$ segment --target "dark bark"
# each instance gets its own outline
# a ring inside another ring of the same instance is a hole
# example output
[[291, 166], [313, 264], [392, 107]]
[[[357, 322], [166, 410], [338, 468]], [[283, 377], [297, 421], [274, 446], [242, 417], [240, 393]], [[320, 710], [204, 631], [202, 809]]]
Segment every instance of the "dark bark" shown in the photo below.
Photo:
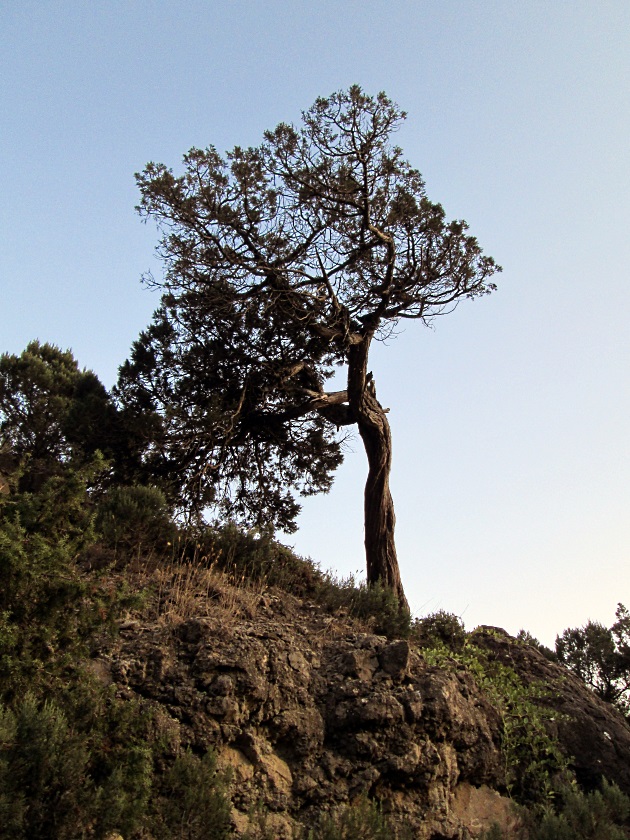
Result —
[[394, 507], [389, 485], [392, 457], [392, 447], [391, 432], [386, 412], [377, 400], [373, 380], [367, 369], [368, 356], [372, 335], [368, 334], [361, 343], [352, 345], [349, 350], [348, 387], [348, 400], [364, 444], [369, 466], [364, 496], [365, 540], [368, 586], [378, 582], [394, 591], [399, 602], [401, 610], [409, 609], [402, 584], [394, 540], [395, 518]]

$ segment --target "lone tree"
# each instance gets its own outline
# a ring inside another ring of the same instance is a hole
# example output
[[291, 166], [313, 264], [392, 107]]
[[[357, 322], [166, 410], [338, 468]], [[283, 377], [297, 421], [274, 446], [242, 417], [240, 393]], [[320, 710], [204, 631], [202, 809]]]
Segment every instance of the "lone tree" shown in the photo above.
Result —
[[[395, 592], [403, 609], [406, 605], [394, 544], [394, 509], [389, 487], [392, 447], [386, 411], [379, 403], [368, 360], [373, 340], [388, 336], [401, 318], [428, 322], [435, 316], [452, 310], [460, 299], [478, 297], [495, 289], [491, 278], [500, 268], [483, 252], [463, 221], [446, 221], [443, 208], [426, 197], [423, 179], [390, 140], [406, 115], [383, 93], [371, 98], [356, 86], [315, 102], [298, 128], [282, 123], [255, 148], [236, 147], [223, 159], [213, 147], [188, 151], [180, 177], [162, 164], [151, 163], [136, 177], [141, 193], [140, 214], [155, 219], [163, 233], [158, 251], [166, 265], [163, 279], [144, 278], [163, 291], [162, 304], [121, 370], [119, 392], [123, 400], [162, 417], [162, 434], [152, 443], [151, 456], [160, 468], [177, 476], [188, 502], [201, 508], [209, 503], [242, 520], [291, 528], [299, 508], [293, 495], [327, 491], [341, 458], [339, 429], [356, 424], [367, 454], [369, 469], [365, 492], [365, 542], [368, 584], [379, 582]], [[347, 388], [332, 393], [323, 387], [337, 365], [347, 367]]]

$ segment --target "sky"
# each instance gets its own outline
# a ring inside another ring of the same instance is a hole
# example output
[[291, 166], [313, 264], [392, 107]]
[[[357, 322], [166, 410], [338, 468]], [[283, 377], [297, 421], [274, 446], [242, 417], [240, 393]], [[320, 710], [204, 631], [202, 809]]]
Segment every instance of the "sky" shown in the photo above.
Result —
[[[0, 13], [0, 352], [20, 353], [32, 338], [72, 349], [81, 366], [94, 370], [108, 388], [159, 300], [139, 282], [144, 271], [160, 275], [156, 230], [134, 212], [139, 197], [133, 175], [151, 160], [177, 168], [189, 147], [255, 145], [279, 122], [296, 122], [316, 98], [359, 83], [369, 94], [384, 90], [409, 114], [395, 141], [425, 178], [429, 198], [442, 203], [449, 217], [466, 219], [484, 249], [504, 267], [495, 294], [462, 305], [429, 328], [413, 322], [393, 340], [376, 348], [372, 362], [379, 400], [389, 408], [395, 449], [392, 479], [400, 570], [413, 613], [420, 616], [442, 609], [460, 615], [469, 630], [480, 624], [527, 630], [549, 646], [564, 628], [580, 626], [590, 619], [611, 624], [618, 601], [630, 606], [630, 329], [630, 4], [625, 0], [360, 0], [185, 0], [94, 1], [4, 0]], [[367, 468], [359, 439], [354, 440], [329, 494], [306, 500], [297, 532], [285, 541], [340, 576], [363, 571], [362, 494]]]

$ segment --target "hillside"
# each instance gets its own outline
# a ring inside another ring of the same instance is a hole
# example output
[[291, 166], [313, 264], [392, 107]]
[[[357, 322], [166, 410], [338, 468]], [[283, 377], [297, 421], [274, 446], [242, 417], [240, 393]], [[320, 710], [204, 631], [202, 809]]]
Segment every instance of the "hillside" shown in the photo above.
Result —
[[7, 472], [0, 506], [0, 838], [8, 840], [115, 840], [222, 840], [236, 836], [253, 840], [474, 840], [561, 840], [565, 837], [610, 840], [627, 837], [630, 806], [630, 729], [628, 720], [542, 651], [495, 628], [481, 627], [467, 634], [458, 618], [442, 612], [413, 622], [390, 590], [336, 580], [267, 535], [239, 530], [235, 526], [183, 528], [172, 521], [160, 492], [150, 487], [87, 488], [94, 466], [61, 471], [42, 482], [21, 471]]
[[[548, 783], [544, 773], [562, 766], [561, 758], [544, 754], [550, 745], [536, 745], [542, 720], [580, 784], [592, 790], [604, 775], [630, 794], [630, 729], [625, 720], [558, 664], [548, 661], [540, 652], [494, 628], [478, 628], [464, 643], [473, 653], [467, 668], [464, 657], [433, 646], [430, 654], [411, 639], [389, 640], [366, 630], [346, 616], [330, 613], [321, 605], [277, 589], [265, 592], [238, 591], [215, 583], [215, 592], [178, 614], [177, 592], [165, 594], [171, 618], [144, 612], [122, 622], [117, 643], [91, 661], [92, 669], [123, 698], [135, 698], [158, 709], [171, 738], [199, 753], [214, 749], [219, 766], [231, 770], [232, 819], [239, 831], [252, 830], [252, 812], [259, 808], [273, 837], [290, 838], [295, 830], [364, 797], [375, 799], [417, 838], [473, 838], [495, 821], [506, 830], [519, 825], [509, 793], [522, 800], [535, 799], [535, 785]], [[529, 702], [547, 708], [526, 732], [512, 727], [513, 747], [504, 743], [511, 716], [522, 714]], [[540, 688], [523, 705], [496, 702], [506, 680], [525, 689]], [[474, 674], [473, 661], [485, 669]]]

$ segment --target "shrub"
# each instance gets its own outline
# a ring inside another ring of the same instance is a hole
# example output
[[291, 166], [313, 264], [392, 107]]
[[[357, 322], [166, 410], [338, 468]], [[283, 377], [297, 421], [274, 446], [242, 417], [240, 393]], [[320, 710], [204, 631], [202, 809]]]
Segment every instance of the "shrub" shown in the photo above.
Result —
[[[136, 830], [144, 827], [148, 819], [148, 811], [153, 789], [153, 756], [150, 744], [133, 743], [114, 750], [113, 755], [108, 757], [110, 772], [103, 779], [98, 789], [98, 794], [92, 804], [92, 817], [97, 828], [98, 835], [103, 836], [108, 833], [121, 832], [124, 837], [133, 837]], [[97, 761], [101, 757], [96, 750], [93, 758]], [[89, 810], [83, 817], [88, 816]]]
[[526, 804], [545, 802], [554, 797], [570, 777], [567, 760], [549, 731], [549, 723], [559, 717], [558, 713], [547, 705], [549, 690], [541, 683], [533, 682], [526, 685], [514, 669], [489, 656], [487, 651], [477, 646], [468, 638], [460, 650], [453, 650], [440, 641], [433, 647], [423, 648], [421, 652], [428, 663], [442, 667], [465, 666], [501, 716], [503, 729], [501, 746], [505, 770], [506, 791], [519, 803]]
[[117, 550], [121, 550], [138, 555], [142, 552], [151, 553], [157, 551], [164, 553], [170, 546], [176, 530], [163, 492], [155, 487], [139, 486], [116, 486], [109, 491], [99, 505], [96, 523], [105, 543]]
[[320, 817], [315, 828], [310, 830], [306, 836], [305, 840], [405, 840], [412, 837], [411, 831], [405, 827], [397, 827], [383, 814], [379, 804], [363, 797], [354, 803], [345, 807], [335, 816], [325, 815]]
[[[626, 840], [628, 833], [624, 830], [630, 813], [630, 798], [613, 785], [605, 783], [600, 790], [585, 794], [575, 786], [570, 786], [561, 791], [560, 796], [550, 805], [522, 810], [523, 826], [517, 835], [518, 840]], [[496, 824], [482, 836], [482, 840], [517, 840], [512, 835], [506, 836]]]
[[64, 714], [53, 702], [47, 701], [40, 706], [32, 694], [27, 694], [13, 711], [0, 705], [0, 837], [9, 840], [34, 840], [53, 837], [63, 840], [81, 837], [82, 811], [89, 802], [91, 790], [86, 774], [88, 753], [83, 742], [70, 727]]
[[421, 647], [431, 648], [443, 646], [452, 651], [460, 651], [464, 647], [467, 637], [462, 620], [457, 615], [441, 610], [415, 621], [413, 627], [413, 635]]
[[217, 771], [215, 756], [210, 752], [199, 758], [187, 750], [179, 756], [161, 780], [161, 792], [155, 803], [156, 814], [153, 821], [153, 832], [158, 840], [222, 840], [231, 835], [231, 805], [226, 793], [226, 778]]
[[529, 632], [523, 629], [521, 629], [516, 637], [517, 641], [535, 648], [537, 650], [544, 655], [547, 660], [557, 662], [558, 658], [557, 654], [552, 650], [543, 644]]
[[600, 790], [585, 794], [576, 789], [569, 790], [565, 793], [561, 803], [557, 810], [550, 810], [540, 816], [535, 814], [531, 815], [529, 821], [529, 840], [626, 840], [627, 834], [623, 827], [630, 811], [630, 800], [617, 787], [605, 785]]
[[322, 574], [314, 563], [295, 554], [290, 548], [279, 543], [269, 531], [243, 530], [231, 522], [226, 525], [206, 530], [201, 541], [201, 546], [212, 559], [216, 566], [230, 575], [236, 583], [243, 581], [255, 582], [284, 589], [300, 597], [312, 595], [315, 591]]

